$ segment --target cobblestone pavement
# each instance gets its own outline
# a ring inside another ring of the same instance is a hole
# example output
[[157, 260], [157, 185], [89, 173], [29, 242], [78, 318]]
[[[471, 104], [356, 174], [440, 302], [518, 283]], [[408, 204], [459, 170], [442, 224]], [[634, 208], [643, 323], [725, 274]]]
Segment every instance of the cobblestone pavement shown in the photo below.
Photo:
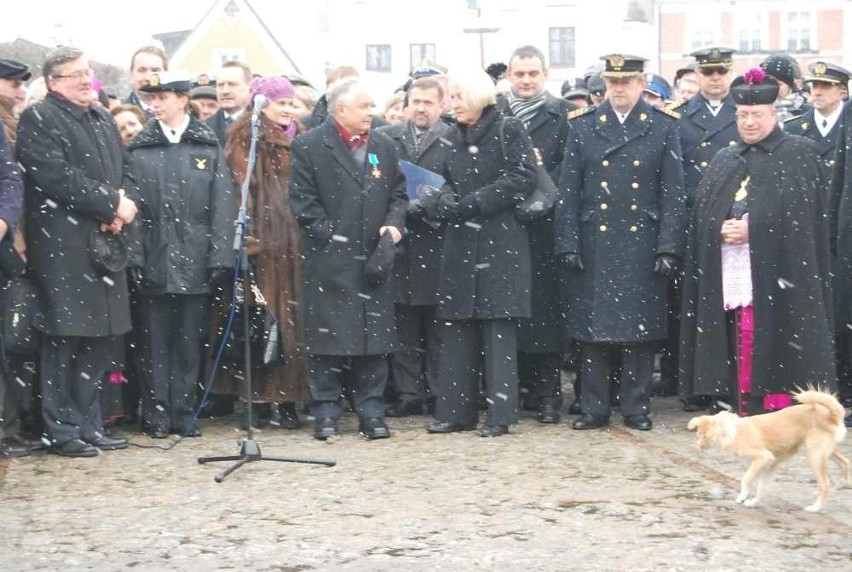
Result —
[[[849, 570], [852, 566], [852, 490], [833, 491], [825, 511], [814, 515], [801, 510], [814, 499], [817, 487], [802, 455], [781, 467], [762, 507], [751, 509], [733, 503], [744, 464], [731, 458], [698, 450], [686, 424], [690, 417], [675, 398], [653, 400], [655, 427], [648, 433], [625, 429], [616, 415], [609, 429], [578, 432], [570, 428], [570, 417], [558, 425], [539, 425], [530, 413], [505, 437], [484, 440], [473, 433], [433, 435], [425, 434], [426, 416], [389, 420], [393, 435], [389, 440], [369, 442], [357, 437], [357, 421], [349, 414], [343, 422], [344, 434], [333, 444], [313, 440], [310, 425], [295, 432], [271, 429], [254, 434], [265, 454], [334, 459], [336, 467], [270, 462], [251, 462], [218, 484], [213, 477], [228, 464], [198, 465], [201, 454], [237, 454], [240, 436], [231, 421], [202, 421], [203, 438], [186, 440], [169, 452], [137, 448], [103, 454], [93, 459], [67, 459], [47, 454], [0, 462], [0, 547], [4, 570], [553, 570], [585, 569], [596, 570]], [[130, 432], [133, 443], [155, 444], [145, 436]], [[852, 457], [851, 439], [842, 445], [843, 452]]]

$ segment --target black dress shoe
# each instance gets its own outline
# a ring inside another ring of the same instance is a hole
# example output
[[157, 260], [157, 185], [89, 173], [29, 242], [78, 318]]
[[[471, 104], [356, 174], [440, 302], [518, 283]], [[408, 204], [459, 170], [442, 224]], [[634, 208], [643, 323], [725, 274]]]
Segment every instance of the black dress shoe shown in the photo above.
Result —
[[537, 417], [539, 422], [545, 424], [558, 424], [561, 418], [558, 407], [554, 404], [544, 403], [538, 409]]
[[579, 399], [574, 399], [571, 403], [568, 408], [568, 413], [571, 415], [582, 415], [582, 410]]
[[79, 439], [75, 439], [64, 443], [52, 446], [49, 451], [55, 454], [68, 457], [96, 457], [99, 453], [99, 449]]
[[707, 410], [710, 406], [710, 398], [707, 396], [691, 396], [683, 400], [683, 410], [686, 412], [695, 412]]
[[386, 424], [383, 419], [376, 417], [360, 421], [359, 430], [360, 434], [370, 440], [382, 439], [390, 437], [390, 432]]
[[419, 399], [408, 399], [402, 398], [386, 409], [386, 416], [391, 417], [405, 417], [415, 415], [421, 415], [423, 412], [423, 402]]
[[0, 441], [0, 459], [17, 458], [26, 456], [30, 454], [31, 449], [17, 442], [11, 438], [7, 438]]
[[496, 437], [504, 435], [508, 433], [508, 426], [504, 425], [484, 425], [479, 433], [480, 437], [488, 438], [492, 437]]
[[84, 440], [89, 444], [99, 449], [104, 451], [125, 449], [128, 445], [128, 440], [121, 437], [114, 438], [101, 435], [91, 439]]
[[316, 424], [314, 434], [315, 439], [321, 440], [325, 440], [338, 435], [337, 422], [332, 418], [320, 418], [316, 420]]
[[597, 416], [589, 414], [583, 414], [572, 423], [572, 428], [576, 430], [582, 430], [595, 429], [609, 425], [609, 420], [607, 417]]
[[437, 421], [436, 422], [429, 424], [426, 429], [428, 433], [450, 433], [455, 432], [470, 431], [475, 429], [476, 425], [466, 425], [449, 422]]
[[202, 435], [201, 431], [197, 426], [193, 426], [193, 427], [187, 430], [176, 431], [176, 433], [185, 437], [194, 438], [201, 437]]
[[44, 450], [48, 445], [40, 438], [26, 435], [26, 434], [19, 433], [10, 438], [13, 442], [26, 448], [31, 451]]
[[647, 431], [652, 429], [652, 423], [650, 419], [647, 415], [624, 416], [624, 422], [627, 427], [637, 430]]

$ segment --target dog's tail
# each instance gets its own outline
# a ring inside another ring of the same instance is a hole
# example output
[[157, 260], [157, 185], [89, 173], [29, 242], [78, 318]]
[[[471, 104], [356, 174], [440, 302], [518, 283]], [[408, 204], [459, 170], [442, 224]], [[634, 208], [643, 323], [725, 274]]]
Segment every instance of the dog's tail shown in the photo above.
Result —
[[842, 441], [846, 433], [844, 422], [845, 412], [844, 408], [832, 394], [815, 389], [811, 388], [804, 390], [799, 390], [792, 395], [800, 403], [815, 406], [821, 406], [827, 410], [829, 417], [829, 423], [835, 428], [836, 438], [838, 442]]

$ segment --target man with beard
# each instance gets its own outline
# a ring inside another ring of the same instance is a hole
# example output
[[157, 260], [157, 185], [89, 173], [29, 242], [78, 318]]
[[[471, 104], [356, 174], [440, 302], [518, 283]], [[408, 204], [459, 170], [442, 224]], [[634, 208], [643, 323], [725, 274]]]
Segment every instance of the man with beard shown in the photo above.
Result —
[[737, 128], [741, 141], [717, 153], [697, 190], [690, 216], [689, 237], [684, 278], [680, 354], [681, 390], [684, 396], [709, 395], [725, 399], [734, 394], [733, 405], [741, 416], [779, 408], [790, 404], [789, 391], [807, 382], [832, 390], [836, 387], [832, 337], [832, 302], [829, 265], [829, 225], [823, 209], [824, 193], [818, 154], [812, 141], [786, 134], [778, 125], [775, 104], [779, 82], [756, 67], [733, 81], [731, 90], [737, 105]]
[[[520, 389], [526, 408], [535, 407], [539, 421], [543, 423], [559, 423], [562, 403], [560, 371], [561, 352], [565, 349], [564, 314], [560, 302], [558, 274], [553, 254], [553, 220], [552, 212], [527, 226], [532, 266], [532, 278], [531, 319], [519, 321], [518, 338], [518, 366]], [[543, 53], [533, 46], [524, 46], [515, 50], [510, 57], [507, 76], [512, 88], [497, 104], [504, 114], [518, 117], [522, 122], [540, 156], [540, 160], [557, 185], [569, 127], [566, 115], [577, 106], [567, 101], [549, 94], [545, 89], [548, 72]]]
[[[388, 416], [399, 417], [422, 413], [424, 399], [433, 395], [438, 365], [438, 351], [440, 347], [439, 326], [436, 315], [443, 228], [425, 220], [425, 213], [413, 202], [406, 218], [406, 235], [396, 258], [395, 271], [397, 346], [393, 356], [393, 382], [397, 400], [387, 411]], [[385, 134], [395, 142], [400, 158], [436, 173], [440, 173], [449, 147], [447, 135], [451, 128], [441, 120], [445, 95], [440, 83], [428, 76], [413, 80], [407, 94], [407, 114], [411, 118], [399, 124], [379, 128], [377, 132]]]

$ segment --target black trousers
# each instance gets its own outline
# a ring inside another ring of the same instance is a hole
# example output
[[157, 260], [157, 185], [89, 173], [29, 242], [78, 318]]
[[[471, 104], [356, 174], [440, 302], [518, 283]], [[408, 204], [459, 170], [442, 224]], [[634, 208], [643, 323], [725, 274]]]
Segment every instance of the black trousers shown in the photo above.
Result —
[[526, 399], [528, 403], [532, 403], [539, 407], [545, 404], [552, 405], [558, 408], [562, 406], [561, 381], [560, 367], [561, 365], [561, 353], [538, 353], [518, 352], [518, 371], [521, 393], [526, 393]]
[[210, 296], [205, 294], [197, 295], [166, 295], [140, 297], [140, 310], [141, 326], [139, 334], [143, 341], [142, 362], [142, 409], [143, 423], [150, 429], [183, 431], [190, 428], [197, 397], [196, 387], [206, 353], [205, 348], [209, 332]]
[[668, 336], [663, 345], [660, 364], [661, 383], [672, 393], [677, 392], [679, 388], [678, 373], [678, 355], [680, 328], [680, 310], [682, 298], [682, 280], [679, 275], [675, 280], [669, 280], [668, 285]]
[[434, 392], [439, 364], [440, 332], [436, 315], [436, 306], [415, 306], [396, 304], [395, 309], [397, 332], [397, 342], [392, 361], [394, 388], [400, 399], [422, 399]]
[[612, 358], [620, 361], [622, 371], [620, 383], [620, 406], [623, 417], [648, 414], [652, 380], [653, 361], [656, 343], [613, 344], [607, 343], [581, 343], [582, 366], [581, 405], [583, 413], [603, 417], [610, 417], [610, 370], [612, 366]]
[[61, 337], [44, 335], [42, 339], [40, 360], [42, 403], [42, 412], [47, 436], [53, 444], [62, 444], [75, 439], [92, 440], [103, 433], [100, 399], [100, 387], [110, 361], [109, 356], [111, 344], [115, 344], [114, 337]]
[[312, 415], [318, 419], [324, 418], [339, 419], [342, 414], [341, 398], [343, 390], [343, 370], [348, 370], [354, 386], [353, 403], [356, 412], [360, 419], [384, 418], [384, 401], [383, 396], [388, 377], [388, 361], [386, 355], [347, 356], [313, 355], [308, 357], [309, 379], [311, 400], [310, 407]]
[[436, 393], [435, 420], [465, 425], [476, 425], [478, 417], [480, 373], [484, 373], [488, 406], [485, 425], [509, 425], [516, 422], [518, 411], [517, 334], [517, 322], [509, 319], [442, 321], [442, 345], [440, 357], [439, 380]]

